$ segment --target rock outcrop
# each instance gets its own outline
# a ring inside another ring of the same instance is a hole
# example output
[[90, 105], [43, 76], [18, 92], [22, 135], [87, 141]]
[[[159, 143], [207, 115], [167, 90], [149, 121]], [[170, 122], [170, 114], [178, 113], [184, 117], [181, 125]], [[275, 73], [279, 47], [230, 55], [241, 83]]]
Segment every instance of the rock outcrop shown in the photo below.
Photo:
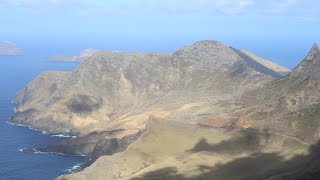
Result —
[[120, 137], [109, 138], [105, 138], [98, 141], [95, 146], [91, 154], [91, 161], [92, 163], [96, 161], [99, 157], [107, 155], [113, 155], [113, 154], [121, 152], [127, 149], [128, 146], [139, 138], [145, 131], [143, 130], [136, 133], [119, 138]]
[[[97, 52], [88, 60], [83, 62], [78, 69], [70, 73], [46, 72], [30, 83], [27, 87], [19, 92], [17, 96], [18, 109], [11, 121], [33, 126], [38, 129], [45, 130], [50, 133], [60, 133], [78, 135], [86, 135], [93, 132], [110, 131], [121, 129], [127, 130], [129, 134], [144, 128], [146, 122], [150, 116], [193, 123], [200, 119], [208, 119], [215, 115], [219, 115], [242, 110], [249, 107], [238, 99], [244, 92], [261, 87], [266, 83], [282, 75], [261, 64], [237, 50], [226, 46], [219, 42], [213, 41], [201, 41], [189, 46], [184, 47], [170, 55], [111, 52]], [[220, 126], [231, 126], [233, 118], [224, 118], [216, 124]]]

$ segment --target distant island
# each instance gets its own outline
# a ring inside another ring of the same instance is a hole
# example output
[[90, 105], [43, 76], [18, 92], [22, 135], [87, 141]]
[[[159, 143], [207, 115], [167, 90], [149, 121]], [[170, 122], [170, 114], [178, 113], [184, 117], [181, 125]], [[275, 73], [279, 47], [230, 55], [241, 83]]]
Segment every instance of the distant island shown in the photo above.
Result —
[[0, 56], [3, 55], [11, 56], [20, 55], [22, 53], [22, 49], [18, 47], [17, 46], [15, 43], [8, 41], [0, 41]]
[[79, 55], [65, 55], [63, 54], [55, 55], [49, 58], [49, 60], [54, 61], [82, 61], [89, 58], [90, 57], [96, 52], [100, 51], [92, 48], [88, 48], [90, 49], [86, 49], [80, 52]]

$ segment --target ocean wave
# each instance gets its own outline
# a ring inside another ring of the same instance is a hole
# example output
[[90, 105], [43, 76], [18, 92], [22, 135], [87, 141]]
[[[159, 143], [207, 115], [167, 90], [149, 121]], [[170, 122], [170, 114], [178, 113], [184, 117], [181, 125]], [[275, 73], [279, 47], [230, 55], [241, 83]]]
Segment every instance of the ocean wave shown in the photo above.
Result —
[[55, 135], [51, 135], [51, 137], [55, 137], [66, 138], [77, 138], [77, 136], [74, 136], [62, 134], [53, 134]]
[[81, 170], [82, 166], [86, 163], [80, 163], [78, 164], [77, 164], [71, 167], [66, 169], [65, 171], [70, 173], [79, 172], [77, 171]]
[[6, 122], [6, 123], [13, 126], [24, 127], [25, 127], [31, 130], [35, 131], [40, 132], [45, 135], [48, 135], [47, 131], [40, 130], [32, 127], [32, 126], [25, 125], [17, 123], [17, 124], [7, 121]]
[[[25, 127], [31, 130], [38, 132], [40, 132], [45, 135], [49, 135], [48, 132], [46, 131], [41, 130], [34, 128], [31, 126], [21, 124], [17, 123], [17, 124], [7, 121], [6, 122], [6, 123], [13, 126], [24, 127]], [[73, 135], [58, 134], [54, 134], [49, 136], [53, 137], [68, 138], [76, 138], [78, 137]]]
[[15, 106], [17, 106], [17, 105], [16, 101], [12, 100], [11, 99], [11, 103]]
[[15, 126], [17, 125], [11, 122], [7, 121], [5, 122], [8, 124], [14, 126]]
[[72, 155], [56, 152], [46, 152], [40, 151], [34, 148], [22, 148], [17, 151], [21, 152], [32, 153], [36, 154], [40, 154], [55, 155], [70, 156], [82, 157], [86, 157], [86, 155]]
[[72, 155], [56, 152], [45, 152], [39, 151], [35, 149], [33, 150], [36, 150], [32, 153], [39, 154], [43, 154], [54, 155], [69, 156], [84, 157], [87, 155]]
[[11, 100], [11, 104], [12, 102], [14, 112], [16, 113], [19, 106], [18, 103], [13, 100]]

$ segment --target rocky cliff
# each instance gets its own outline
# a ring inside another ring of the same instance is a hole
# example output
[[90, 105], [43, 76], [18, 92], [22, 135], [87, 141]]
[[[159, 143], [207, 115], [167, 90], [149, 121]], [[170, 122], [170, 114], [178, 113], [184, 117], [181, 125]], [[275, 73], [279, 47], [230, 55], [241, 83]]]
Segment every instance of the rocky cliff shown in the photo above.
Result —
[[[238, 111], [248, 106], [238, 100], [241, 95], [251, 89], [255, 89], [281, 75], [281, 74], [263, 65], [237, 50], [215, 41], [201, 41], [189, 46], [183, 47], [171, 55], [112, 52], [97, 52], [88, 60], [82, 63], [78, 69], [71, 73], [49, 72], [44, 73], [34, 80], [24, 89], [19, 92], [16, 99], [19, 106], [15, 115], [12, 119], [13, 122], [30, 125], [36, 128], [45, 130], [51, 133], [60, 133], [78, 135], [85, 135], [93, 132], [110, 131], [121, 129], [127, 130], [128, 134], [134, 133], [143, 128], [150, 115], [162, 118], [193, 123], [200, 119], [210, 118], [212, 115]], [[227, 126], [232, 123], [230, 119], [216, 123], [220, 126]]]

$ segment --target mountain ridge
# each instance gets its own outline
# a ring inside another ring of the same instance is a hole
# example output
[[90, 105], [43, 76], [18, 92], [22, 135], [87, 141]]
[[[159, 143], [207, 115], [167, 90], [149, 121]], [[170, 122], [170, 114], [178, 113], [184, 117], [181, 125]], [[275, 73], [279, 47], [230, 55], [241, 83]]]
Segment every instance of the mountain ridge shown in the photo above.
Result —
[[247, 50], [239, 50], [243, 53], [252, 58], [252, 59], [274, 71], [279, 73], [283, 75], [284, 75], [288, 74], [291, 70], [289, 69], [272, 62], [273, 61], [267, 61], [264, 59], [257, 56], [253, 54]]
[[[273, 79], [273, 75], [263, 73], [264, 71], [257, 71], [233, 49], [217, 41], [201, 41], [189, 46], [185, 46], [171, 55], [126, 53], [120, 52], [97, 52], [88, 60], [83, 62], [78, 69], [57, 79], [46, 82], [39, 81], [45, 85], [40, 94], [36, 88], [29, 88], [38, 84], [37, 80], [30, 83], [28, 87], [17, 95], [17, 102], [20, 106], [12, 120], [19, 123], [31, 125], [52, 133], [78, 134], [87, 134], [96, 131], [112, 130], [122, 128], [130, 130], [143, 127], [149, 115], [185, 120], [192, 122], [207, 113], [224, 111], [225, 106], [219, 102], [226, 98], [230, 101], [249, 89], [255, 88]], [[208, 98], [213, 99], [203, 105], [203, 113], [189, 114], [191, 106], [184, 111], [177, 112], [173, 110], [193, 104], [201, 104]], [[204, 107], [219, 103], [220, 110], [211, 110]], [[22, 97], [28, 97], [28, 101], [21, 101]], [[32, 94], [39, 94], [33, 97]]]

